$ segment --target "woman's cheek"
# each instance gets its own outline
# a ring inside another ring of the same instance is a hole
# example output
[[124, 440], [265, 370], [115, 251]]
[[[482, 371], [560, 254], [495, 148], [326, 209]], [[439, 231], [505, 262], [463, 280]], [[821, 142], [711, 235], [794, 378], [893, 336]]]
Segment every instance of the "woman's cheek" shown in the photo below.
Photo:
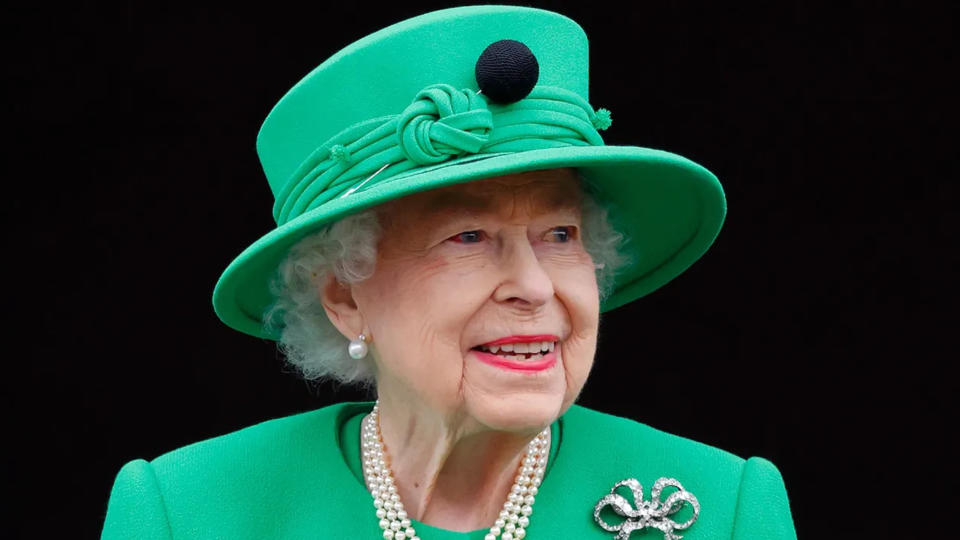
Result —
[[599, 320], [599, 293], [592, 261], [588, 258], [586, 263], [581, 259], [576, 264], [564, 264], [556, 266], [557, 283], [556, 294], [570, 320], [571, 333], [568, 339], [568, 347], [570, 354], [567, 370], [573, 380], [568, 381], [572, 390], [578, 393], [592, 366], [596, 349]]
[[572, 255], [567, 257], [556, 258], [548, 262], [548, 273], [551, 277], [558, 295], [565, 296], [582, 309], [590, 309], [590, 305], [596, 305], [599, 310], [599, 290], [597, 285], [595, 268], [591, 259]]
[[448, 243], [437, 247], [431, 253], [405, 272], [418, 281], [426, 281], [430, 283], [439, 281], [443, 282], [457, 279], [461, 277], [483, 271], [491, 267], [490, 250], [482, 246], [458, 246], [452, 243]]

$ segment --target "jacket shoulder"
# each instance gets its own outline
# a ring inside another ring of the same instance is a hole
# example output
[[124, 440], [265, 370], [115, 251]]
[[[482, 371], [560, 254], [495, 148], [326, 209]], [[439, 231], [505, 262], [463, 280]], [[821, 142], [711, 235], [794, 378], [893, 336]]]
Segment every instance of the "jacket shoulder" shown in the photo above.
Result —
[[[340, 420], [368, 407], [365, 403], [344, 402], [307, 412], [269, 420], [229, 433], [191, 444], [163, 454], [148, 462], [141, 459], [131, 461], [118, 473], [108, 506], [104, 537], [121, 537], [108, 531], [126, 531], [112, 515], [123, 517], [127, 506], [134, 506], [140, 514], [145, 513], [143, 502], [150, 502], [148, 515], [137, 515], [135, 521], [124, 517], [124, 522], [137, 526], [164, 522], [167, 529], [193, 537], [206, 537], [217, 531], [215, 536], [235, 538], [269, 537], [278, 523], [288, 522], [305, 512], [291, 502], [290, 494], [302, 495], [292, 500], [328, 501], [331, 511], [340, 511], [323, 486], [349, 483], [343, 466], [337, 466], [336, 460], [342, 461], [338, 443]], [[138, 538], [142, 537], [147, 529], [136, 528]]]
[[680, 463], [684, 461], [707, 462], [715, 466], [720, 466], [731, 473], [738, 474], [746, 460], [728, 451], [697, 441], [661, 430], [635, 420], [606, 413], [575, 404], [564, 414], [565, 428], [575, 432], [588, 432], [617, 449], [617, 453], [625, 458], [632, 456], [649, 458], [659, 455], [670, 455], [675, 462]]
[[[578, 486], [588, 493], [594, 502], [620, 481], [632, 478], [640, 482], [648, 501], [652, 487], [659, 478], [675, 479], [699, 501], [701, 510], [696, 524], [683, 534], [684, 538], [716, 538], [793, 540], [795, 536], [784, 485], [778, 470], [770, 461], [759, 457], [743, 458], [723, 449], [660, 430], [634, 420], [594, 410], [574, 404], [563, 416], [563, 427], [560, 453], [565, 456], [555, 464], [564, 471], [565, 481]], [[567, 459], [577, 459], [579, 464], [561, 463]]]
[[214, 485], [243, 478], [253, 486], [271, 485], [270, 479], [283, 478], [291, 481], [303, 464], [343, 460], [339, 450], [339, 425], [347, 418], [370, 406], [363, 402], [342, 402], [311, 411], [265, 421], [239, 430], [182, 447], [155, 458], [151, 463], [159, 478], [182, 481], [199, 485]]
[[195, 473], [197, 463], [203, 463], [208, 466], [227, 465], [237, 459], [249, 464], [252, 458], [268, 453], [274, 452], [280, 447], [296, 449], [313, 444], [332, 434], [336, 418], [343, 410], [345, 404], [340, 403], [319, 409], [268, 420], [221, 435], [186, 445], [153, 458], [150, 462], [162, 474], [172, 474], [181, 466], [188, 466]]
[[733, 540], [749, 540], [762, 537], [784, 540], [796, 540], [796, 534], [792, 514], [783, 478], [777, 467], [770, 461], [761, 457], [752, 457], [745, 462], [739, 490], [734, 532], [732, 536]]

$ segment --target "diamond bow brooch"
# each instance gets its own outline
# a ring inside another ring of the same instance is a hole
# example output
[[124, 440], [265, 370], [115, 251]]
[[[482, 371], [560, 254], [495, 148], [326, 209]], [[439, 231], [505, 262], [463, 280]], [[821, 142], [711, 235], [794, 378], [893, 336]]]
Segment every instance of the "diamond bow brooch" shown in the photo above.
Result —
[[[664, 535], [664, 540], [681, 540], [682, 537], [674, 532], [689, 528], [698, 518], [700, 507], [698, 500], [693, 494], [684, 489], [678, 480], [660, 477], [651, 490], [651, 501], [643, 501], [643, 487], [636, 479], [630, 478], [618, 482], [611, 488], [610, 493], [600, 499], [594, 509], [594, 518], [601, 528], [610, 532], [617, 532], [616, 540], [628, 540], [632, 532], [648, 528], [660, 530]], [[610, 525], [600, 517], [601, 511], [608, 505], [615, 513], [627, 519], [618, 525]], [[686, 522], [678, 523], [669, 518], [684, 507], [688, 502], [693, 510], [693, 515]], [[626, 498], [616, 493], [617, 487], [626, 486], [631, 490], [636, 508], [633, 508]], [[679, 489], [662, 500], [661, 494], [667, 485]]]

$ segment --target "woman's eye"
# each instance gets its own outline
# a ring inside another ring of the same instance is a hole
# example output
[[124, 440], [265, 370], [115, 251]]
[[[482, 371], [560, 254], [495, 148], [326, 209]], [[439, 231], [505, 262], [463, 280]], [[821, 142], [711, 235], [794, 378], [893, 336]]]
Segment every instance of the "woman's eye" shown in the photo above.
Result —
[[[546, 236], [546, 240], [550, 242], [567, 243], [571, 241], [575, 238], [576, 227], [572, 226], [561, 226], [551, 229]], [[453, 242], [468, 244], [477, 243], [483, 240], [485, 233], [481, 230], [472, 230], [459, 233], [450, 238]]]
[[472, 231], [465, 231], [451, 237], [452, 240], [459, 243], [476, 243], [482, 239], [482, 231], [478, 230]]
[[566, 243], [574, 238], [574, 226], [561, 226], [551, 229], [547, 234], [547, 238], [562, 243]]

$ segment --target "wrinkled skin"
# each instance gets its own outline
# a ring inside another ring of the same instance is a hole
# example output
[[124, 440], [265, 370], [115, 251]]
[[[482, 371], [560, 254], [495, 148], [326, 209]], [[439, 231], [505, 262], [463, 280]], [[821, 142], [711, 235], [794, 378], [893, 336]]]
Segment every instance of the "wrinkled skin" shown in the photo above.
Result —
[[[382, 433], [402, 500], [412, 518], [440, 527], [463, 531], [489, 527], [503, 503], [526, 443], [568, 409], [583, 388], [595, 358], [599, 317], [599, 298], [593, 262], [581, 243], [579, 190], [572, 169], [557, 169], [514, 174], [445, 187], [390, 201], [379, 208], [383, 230], [374, 276], [358, 284], [343, 285], [330, 278], [320, 292], [329, 317], [346, 338], [366, 334], [376, 367]], [[556, 365], [542, 372], [509, 371], [480, 361], [470, 348], [499, 338], [519, 334], [555, 334], [559, 339]]]

